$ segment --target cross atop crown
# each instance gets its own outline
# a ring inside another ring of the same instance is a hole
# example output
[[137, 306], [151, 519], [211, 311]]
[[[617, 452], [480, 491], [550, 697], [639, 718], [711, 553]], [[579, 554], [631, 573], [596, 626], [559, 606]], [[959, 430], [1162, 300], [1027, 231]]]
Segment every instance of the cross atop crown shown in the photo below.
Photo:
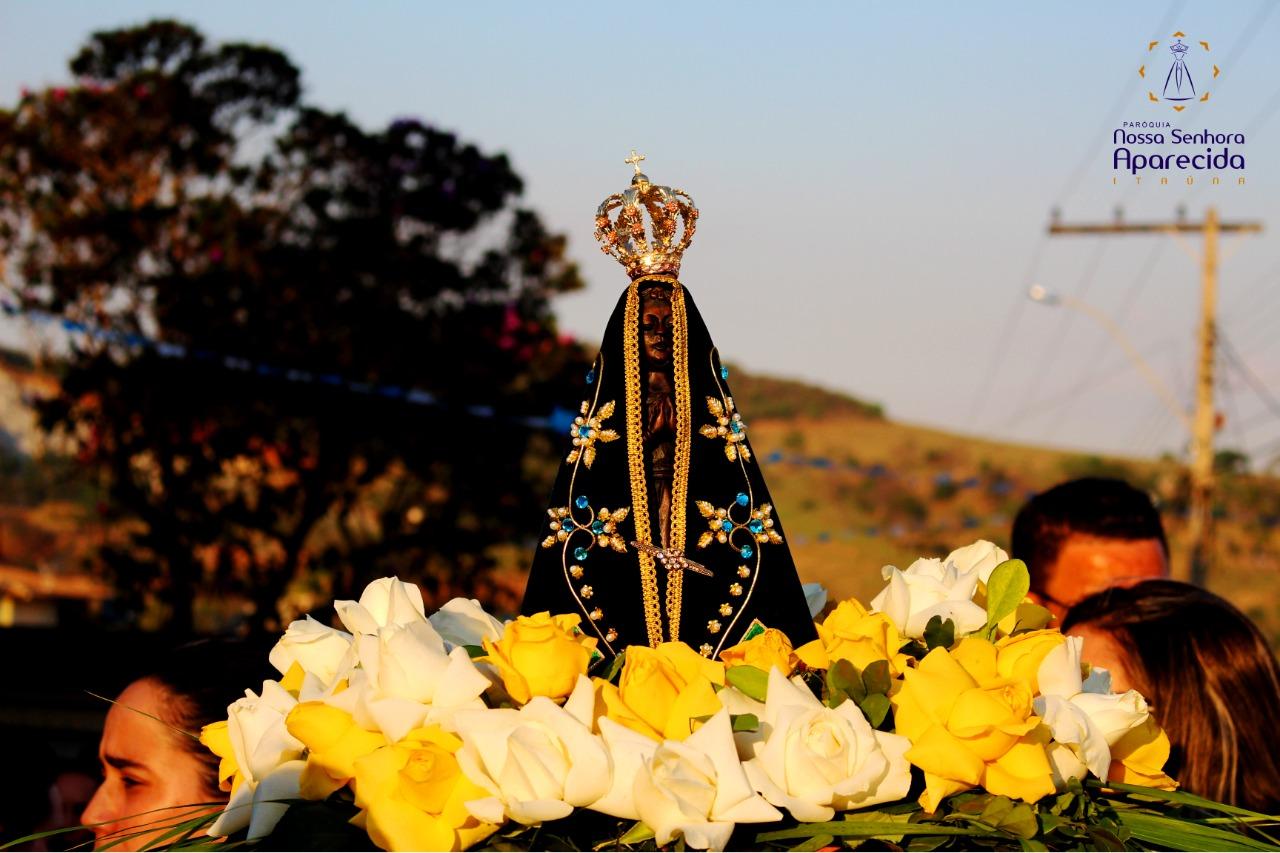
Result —
[[624, 159], [624, 163], [633, 166], [637, 175], [642, 173], [641, 172], [639, 163], [646, 159], [645, 155], [637, 153], [636, 149], [632, 149], [630, 157]]

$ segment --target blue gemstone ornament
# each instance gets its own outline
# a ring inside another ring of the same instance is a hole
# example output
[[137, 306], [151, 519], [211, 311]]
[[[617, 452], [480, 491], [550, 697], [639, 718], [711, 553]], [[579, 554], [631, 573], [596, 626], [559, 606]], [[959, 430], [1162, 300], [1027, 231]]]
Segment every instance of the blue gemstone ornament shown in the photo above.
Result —
[[727, 380], [729, 376], [729, 371], [727, 366], [721, 366], [720, 371], [720, 376], [722, 380]]
[[598, 535], [604, 532], [604, 523], [598, 520], [591, 523], [591, 529], [594, 534]]
[[590, 385], [590, 384], [594, 384], [596, 377], [595, 370], [590, 370], [586, 375], [586, 383]]
[[735, 499], [737, 504], [744, 507], [749, 505], [750, 499], [746, 493], [741, 492], [737, 494]]
[[575, 506], [580, 509], [586, 509], [589, 505], [589, 501], [586, 495], [579, 495], [575, 500]]
[[562, 520], [561, 525], [563, 530], [568, 531], [573, 531], [575, 528], [575, 522], [570, 518], [567, 517]]
[[734, 524], [731, 520], [725, 519], [721, 525], [722, 529], [727, 532], [731, 532], [734, 528]]
[[748, 529], [754, 534], [760, 534], [764, 529], [763, 521], [759, 519], [752, 519], [748, 524]]
[[740, 550], [740, 554], [743, 559], [748, 559], [752, 557], [754, 553], [753, 548], [749, 545], [744, 545]]
[[580, 562], [585, 561], [589, 555], [589, 551], [584, 547], [579, 547], [575, 549], [574, 554], [575, 559]]

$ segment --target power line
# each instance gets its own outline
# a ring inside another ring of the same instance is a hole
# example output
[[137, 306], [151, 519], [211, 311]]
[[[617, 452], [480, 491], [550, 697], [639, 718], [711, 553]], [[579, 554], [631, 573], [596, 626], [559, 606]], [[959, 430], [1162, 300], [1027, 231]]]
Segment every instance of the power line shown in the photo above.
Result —
[[1225, 335], [1220, 333], [1219, 337], [1224, 352], [1240, 373], [1253, 391], [1272, 413], [1275, 417], [1280, 418], [1280, 399], [1273, 395], [1262, 381], [1243, 360], [1239, 355], [1234, 346]]
[[[1254, 308], [1267, 297], [1277, 297], [1277, 291], [1262, 286], [1275, 276], [1280, 276], [1280, 261], [1277, 264], [1260, 275], [1239, 292], [1233, 310], [1224, 313], [1233, 318], [1238, 316], [1247, 315], [1252, 319], [1256, 320], [1257, 312]], [[1244, 297], [1262, 297], [1251, 303], [1243, 303]]]
[[[1157, 456], [1156, 451], [1168, 429], [1176, 420], [1173, 414], [1165, 406], [1160, 405], [1153, 417], [1149, 417], [1136, 432], [1134, 446], [1142, 448], [1140, 455], [1151, 457]], [[1185, 447], [1177, 448], [1179, 456], [1185, 451]], [[1159, 405], [1153, 401], [1153, 405]]]
[[[1086, 151], [1064, 183], [1061, 190], [1055, 195], [1056, 202], [1060, 207], [1080, 184], [1085, 171], [1094, 160], [1098, 151], [1103, 147], [1105, 137], [1100, 133], [1096, 133], [1096, 143]], [[1124, 114], [1130, 110], [1136, 89], [1140, 87], [1140, 79], [1136, 74], [1131, 77], [1129, 85], [1124, 88], [1108, 114], [1109, 118], [1101, 124], [1103, 129], [1115, 125]], [[1163, 20], [1155, 32], [1155, 38], [1163, 38], [1173, 25], [1185, 4], [1185, 0], [1175, 0], [1170, 5]]]
[[[1042, 352], [1042, 356], [1035, 371], [1029, 377], [1022, 399], [1029, 399], [1042, 380], [1049, 375], [1049, 369], [1056, 360], [1060, 349], [1075, 318], [1075, 312], [1064, 312], [1057, 324], [1057, 333], [1054, 339]], [[1077, 286], [1077, 293], [1072, 295], [1076, 298], [1082, 298], [1088, 291], [1108, 245], [1106, 241], [1098, 240], [1093, 253], [1088, 262]]]
[[[1164, 249], [1165, 241], [1156, 241], [1134, 280], [1130, 284], [1124, 295], [1114, 320], [1117, 326], [1123, 327], [1136, 299], [1150, 279], [1159, 257]], [[1105, 356], [1107, 348], [1103, 346], [1098, 346], [1093, 349], [1090, 361], [1082, 366], [1081, 375], [1088, 375], [1094, 371]]]
[[1247, 454], [1248, 450], [1246, 440], [1240, 424], [1239, 411], [1235, 394], [1235, 389], [1228, 376], [1228, 372], [1224, 370], [1220, 374], [1218, 386], [1225, 401], [1224, 407], [1225, 411], [1225, 428], [1235, 436], [1235, 442], [1238, 448]]
[[1010, 312], [1007, 316], [1001, 334], [995, 337], [990, 360], [979, 390], [975, 396], [966, 422], [971, 429], [978, 412], [984, 410], [993, 388], [996, 377], [1008, 351], [1026, 305], [1027, 300], [1023, 296], [1027, 283], [1035, 277], [1043, 251], [1048, 242], [1046, 234], [1042, 233], [1035, 245], [1024, 276], [1018, 283], [1018, 294]]
[[[1020, 425], [1032, 416], [1049, 414], [1075, 402], [1082, 395], [1126, 374], [1132, 367], [1132, 362], [1126, 358], [1110, 365], [1104, 370], [1095, 372], [1083, 377], [1072, 386], [1055, 395], [1037, 400], [1024, 406], [1003, 422], [1011, 428]], [[1174, 343], [1173, 338], [1164, 338], [1140, 353], [1143, 357], [1147, 357], [1168, 347]]]
[[[1094, 145], [1086, 151], [1055, 196], [1055, 210], [1070, 197], [1105, 141], [1101, 133], [1096, 133]], [[1043, 354], [1038, 370], [1029, 377], [1027, 389], [1022, 398], [1029, 398], [1038, 386], [1038, 382], [1057, 359], [1057, 354], [1074, 318], [1061, 318], [1057, 324], [1057, 337]], [[1139, 84], [1135, 76], [1120, 93], [1102, 125], [1103, 129], [1112, 126], [1125, 114]], [[1092, 282], [1092, 276], [1106, 249], [1106, 241], [1101, 241], [1075, 295], [1082, 298]], [[1183, 9], [1186, 0], [1173, 0], [1166, 11], [1164, 19], [1156, 29], [1157, 38], [1167, 32]], [[984, 391], [975, 399], [974, 412], [978, 411], [986, 402], [995, 371], [989, 369]], [[1024, 306], [1024, 292], [1019, 289], [1018, 302], [1010, 312], [1010, 324], [1020, 319]], [[993, 366], [997, 366], [1007, 348], [1007, 322], [1006, 332], [993, 353]], [[1134, 189], [1130, 186], [1120, 198], [1123, 202]], [[1024, 288], [1030, 283], [1029, 276], [1019, 287]], [[1037, 254], [1042, 248], [1037, 246]], [[970, 424], [974, 420], [970, 414]]]
[[[1257, 9], [1236, 40], [1236, 46], [1222, 64], [1229, 71], [1222, 84], [1226, 85], [1234, 76], [1236, 62], [1249, 48], [1267, 20], [1279, 5], [1273, 0], [1261, 0]], [[1280, 89], [1277, 89], [1244, 131], [1246, 139], [1252, 137], [1255, 131], [1269, 120], [1270, 116], [1280, 105]], [[1183, 205], [1204, 188], [1205, 182], [1198, 182], [1191, 188], [1186, 190], [1182, 198]]]

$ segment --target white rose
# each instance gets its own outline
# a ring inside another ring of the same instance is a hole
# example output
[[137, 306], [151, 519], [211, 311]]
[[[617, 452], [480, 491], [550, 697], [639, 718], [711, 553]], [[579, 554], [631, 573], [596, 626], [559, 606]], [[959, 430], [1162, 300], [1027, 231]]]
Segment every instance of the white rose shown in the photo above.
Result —
[[[766, 704], [747, 696], [730, 684], [715, 693], [722, 706], [732, 717], [749, 714], [763, 720]], [[754, 744], [758, 737], [757, 733], [747, 731], [735, 732], [733, 734], [739, 757], [744, 762], [754, 757]]]
[[[352, 680], [350, 689], [334, 696], [331, 704], [351, 711], [360, 725], [380, 730], [392, 743], [401, 740], [413, 729], [425, 723], [438, 723], [450, 729], [452, 715], [459, 710], [484, 707], [480, 696], [491, 683], [475, 666], [464, 648], [446, 651], [444, 642], [425, 620], [402, 625], [389, 625], [372, 634], [362, 634], [356, 638], [356, 648], [364, 678]], [[353, 697], [343, 697], [352, 689], [357, 690]]]
[[[245, 697], [228, 706], [228, 734], [242, 780], [227, 807], [210, 829], [211, 836], [223, 836], [249, 826], [252, 839], [268, 834], [288, 806], [269, 802], [260, 814], [258, 804], [264, 800], [281, 799], [279, 791], [288, 789], [292, 778], [292, 796], [297, 797], [297, 775], [301, 770], [304, 745], [290, 734], [285, 725], [285, 718], [297, 703], [296, 699], [275, 681], [265, 681], [260, 695], [248, 689]], [[263, 795], [257, 792], [263, 786]]]
[[306, 762], [300, 759], [293, 759], [279, 765], [258, 782], [242, 784], [232, 793], [227, 807], [210, 828], [209, 834], [215, 837], [227, 835], [248, 826], [247, 840], [253, 841], [270, 835], [289, 807], [288, 800], [298, 799], [300, 795], [300, 778]]
[[331, 628], [308, 616], [304, 619], [292, 622], [284, 634], [272, 649], [269, 656], [270, 663], [284, 676], [294, 662], [298, 663], [305, 673], [313, 674], [325, 685], [332, 684], [352, 651], [352, 636], [348, 633]]
[[455, 646], [466, 645], [480, 646], [485, 638], [495, 642], [501, 638], [504, 628], [503, 624], [484, 610], [477, 600], [458, 597], [451, 600], [429, 617], [430, 623], [445, 641]]
[[890, 584], [871, 601], [872, 610], [886, 614], [910, 638], [922, 638], [928, 621], [936, 615], [953, 621], [957, 638], [980, 629], [986, 622], [986, 611], [971, 601], [980, 577], [977, 568], [962, 573], [955, 564], [939, 560], [922, 558], [917, 560], [904, 572], [892, 566], [885, 566], [881, 574]]
[[[1039, 668], [1037, 675], [1041, 695], [1034, 699], [1034, 709], [1051, 731], [1054, 741], [1049, 747], [1049, 756], [1055, 772], [1055, 782], [1060, 785], [1072, 777], [1083, 779], [1087, 770], [1105, 782], [1111, 762], [1110, 748], [1127, 732], [1143, 724], [1149, 715], [1147, 703], [1137, 691], [1115, 694], [1109, 692], [1109, 678], [1091, 676], [1088, 683], [1081, 679], [1082, 638], [1070, 636], [1046, 655]], [[1108, 692], [1085, 691], [1086, 685], [1094, 689]]]
[[610, 782], [609, 758], [601, 738], [590, 731], [594, 700], [591, 680], [581, 676], [563, 708], [544, 696], [535, 697], [519, 709], [491, 709], [459, 712], [454, 718], [455, 728], [464, 745], [455, 755], [465, 776], [494, 796], [465, 803], [467, 808], [476, 819], [500, 825], [508, 818], [522, 824], [532, 825], [569, 816], [575, 808], [588, 806], [606, 793]]
[[683, 742], [669, 740], [658, 744], [603, 717], [599, 721], [600, 730], [610, 750], [613, 772], [609, 793], [590, 808], [618, 817], [642, 821], [654, 830], [657, 846], [664, 846], [680, 835], [694, 849], [724, 850], [736, 823], [770, 822], [781, 819], [782, 815], [754, 792], [737, 755], [728, 712], [722, 709]]
[[811, 618], [816, 618], [821, 612], [826, 605], [828, 598], [828, 592], [821, 583], [803, 583], [802, 588]]
[[761, 729], [754, 744], [756, 757], [746, 763], [745, 770], [755, 789], [774, 805], [787, 808], [797, 820], [811, 822], [831, 821], [836, 812], [902, 799], [906, 796], [911, 784], [910, 767], [904, 756], [911, 743], [904, 737], [873, 730], [855, 703], [847, 700], [834, 709], [826, 707], [809, 690], [786, 679], [777, 668], [771, 668]]
[[954, 565], [960, 574], [977, 570], [980, 582], [987, 583], [992, 572], [997, 566], [1010, 559], [1008, 553], [991, 542], [984, 540], [978, 540], [970, 545], [957, 549], [947, 556], [945, 563]]
[[362, 593], [359, 602], [344, 600], [335, 601], [334, 607], [345, 627], [354, 634], [373, 634], [383, 627], [391, 625], [403, 625], [425, 620], [425, 609], [421, 592], [416, 585], [403, 582], [393, 577], [388, 577], [371, 582]]

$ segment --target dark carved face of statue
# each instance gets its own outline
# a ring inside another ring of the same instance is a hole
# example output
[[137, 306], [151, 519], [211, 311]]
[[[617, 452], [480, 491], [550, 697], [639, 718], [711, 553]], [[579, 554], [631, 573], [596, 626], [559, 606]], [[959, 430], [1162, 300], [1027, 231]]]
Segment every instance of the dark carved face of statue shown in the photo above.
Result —
[[664, 291], [650, 289], [643, 294], [641, 308], [641, 329], [645, 354], [650, 364], [664, 366], [669, 364], [672, 354], [672, 313], [669, 295]]

